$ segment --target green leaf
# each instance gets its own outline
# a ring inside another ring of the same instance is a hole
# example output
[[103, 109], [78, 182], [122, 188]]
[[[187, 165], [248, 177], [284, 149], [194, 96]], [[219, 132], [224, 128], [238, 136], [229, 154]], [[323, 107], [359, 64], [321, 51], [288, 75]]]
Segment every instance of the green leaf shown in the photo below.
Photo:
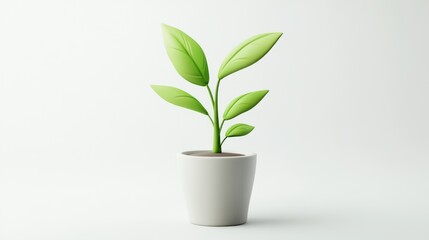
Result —
[[259, 90], [261, 91], [250, 92], [240, 96], [235, 99], [227, 106], [223, 116], [224, 120], [228, 120], [233, 118], [251, 109], [259, 103], [269, 91], [267, 90]]
[[253, 126], [241, 123], [239, 123], [232, 126], [226, 131], [225, 136], [228, 137], [235, 137], [244, 136], [250, 133], [255, 127]]
[[209, 72], [206, 58], [204, 53], [202, 49], [196, 41], [180, 30], [176, 28], [163, 24], [162, 27], [163, 31], [164, 43], [169, 57], [176, 70], [183, 78], [192, 83], [198, 85], [202, 86], [206, 86], [209, 82]]
[[218, 77], [220, 80], [233, 73], [249, 66], [255, 63], [263, 57], [274, 45], [281, 36], [283, 34], [279, 32], [275, 32], [273, 33], [266, 33], [257, 35], [250, 38], [246, 40], [239, 45], [230, 52], [223, 62], [219, 70]]
[[186, 108], [195, 111], [199, 112], [203, 114], [208, 115], [208, 113], [204, 107], [196, 98], [184, 91], [174, 87], [157, 85], [151, 85], [152, 89], [162, 98], [168, 102], [172, 104]]

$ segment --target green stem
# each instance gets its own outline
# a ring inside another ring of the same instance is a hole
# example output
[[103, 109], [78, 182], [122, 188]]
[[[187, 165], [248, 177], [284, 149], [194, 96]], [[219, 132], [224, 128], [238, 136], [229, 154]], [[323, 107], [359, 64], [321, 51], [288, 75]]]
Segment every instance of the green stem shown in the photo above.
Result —
[[214, 123], [213, 120], [210, 115], [207, 115], [210, 120], [213, 126]]
[[[206, 85], [212, 104], [212, 107], [214, 107], [214, 100], [212, 92], [209, 86], [210, 85]], [[213, 126], [214, 124], [214, 122], [210, 115], [208, 113], [208, 116], [212, 124]]]
[[228, 137], [224, 137], [224, 138], [221, 143], [221, 147], [222, 146], [224, 142], [227, 138]]
[[221, 131], [225, 122], [225, 120], [223, 120], [220, 126], [220, 131]]
[[213, 122], [214, 131], [213, 140], [213, 147], [212, 152], [215, 153], [222, 153], [220, 138], [220, 130], [219, 121], [218, 104], [218, 100], [219, 90], [220, 80], [218, 80], [216, 87], [213, 107], [214, 111]]
[[209, 93], [212, 104], [213, 107], [214, 105], [214, 100], [213, 95], [209, 86], [207, 84], [206, 86]]

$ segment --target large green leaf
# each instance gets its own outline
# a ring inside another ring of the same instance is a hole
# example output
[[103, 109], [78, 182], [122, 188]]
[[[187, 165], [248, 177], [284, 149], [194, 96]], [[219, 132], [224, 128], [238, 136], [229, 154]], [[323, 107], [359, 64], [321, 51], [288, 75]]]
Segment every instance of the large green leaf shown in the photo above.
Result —
[[228, 129], [225, 134], [226, 137], [233, 137], [244, 136], [250, 133], [254, 128], [254, 126], [249, 125], [241, 123], [237, 123], [239, 124], [235, 124]]
[[224, 119], [227, 120], [231, 119], [251, 109], [259, 103], [269, 91], [267, 90], [259, 90], [261, 91], [250, 92], [240, 96], [235, 99], [227, 106], [223, 116]]
[[237, 71], [247, 67], [255, 63], [263, 57], [274, 45], [281, 36], [283, 34], [279, 32], [275, 32], [273, 33], [266, 33], [257, 35], [250, 38], [246, 40], [239, 45], [230, 52], [223, 62], [219, 70], [218, 78], [221, 79]]
[[196, 98], [184, 91], [174, 87], [157, 85], [151, 85], [152, 89], [162, 98], [168, 102], [172, 104], [186, 108], [195, 111], [199, 112], [203, 114], [208, 115], [207, 111], [204, 107]]
[[183, 78], [192, 83], [198, 85], [202, 86], [206, 86], [209, 82], [209, 72], [206, 58], [204, 53], [202, 49], [196, 41], [180, 30], [176, 28], [164, 24], [162, 25], [164, 41], [167, 53], [176, 70]]

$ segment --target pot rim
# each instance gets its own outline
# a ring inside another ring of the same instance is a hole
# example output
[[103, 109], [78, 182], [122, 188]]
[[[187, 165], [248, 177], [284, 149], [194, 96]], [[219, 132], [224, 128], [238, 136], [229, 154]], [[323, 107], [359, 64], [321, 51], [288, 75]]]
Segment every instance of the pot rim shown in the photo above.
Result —
[[192, 150], [188, 151], [184, 151], [177, 154], [180, 156], [183, 156], [189, 158], [200, 158], [211, 159], [237, 159], [246, 158], [254, 156], [258, 155], [257, 154], [253, 152], [247, 152], [233, 151], [227, 150], [222, 152], [225, 152], [239, 154], [243, 154], [240, 156], [205, 156], [191, 155], [189, 154], [200, 152], [207, 152], [207, 151], [211, 152], [211, 150]]

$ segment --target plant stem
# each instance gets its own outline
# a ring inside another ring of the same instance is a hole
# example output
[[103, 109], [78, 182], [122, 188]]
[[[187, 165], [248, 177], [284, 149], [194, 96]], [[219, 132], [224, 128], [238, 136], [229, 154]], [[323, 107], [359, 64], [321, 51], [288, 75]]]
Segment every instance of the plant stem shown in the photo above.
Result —
[[214, 123], [213, 120], [210, 115], [207, 115], [213, 126]]
[[[209, 86], [210, 85], [206, 85], [208, 91], [212, 104], [213, 108], [214, 106], [214, 100], [212, 92]], [[210, 115], [208, 115], [209, 118], [213, 126], [214, 122]]]
[[212, 106], [214, 106], [214, 100], [213, 95], [209, 86], [207, 84], [206, 86], [209, 93], [210, 98], [212, 103]]
[[224, 119], [221, 124], [220, 127], [220, 132], [222, 130], [225, 120], [226, 119]]
[[227, 138], [228, 137], [224, 137], [224, 138], [221, 143], [221, 147], [222, 146], [224, 142]]
[[216, 87], [214, 101], [213, 108], [214, 112], [213, 121], [213, 126], [214, 130], [213, 134], [213, 147], [212, 152], [215, 153], [222, 153], [220, 138], [220, 130], [219, 121], [218, 104], [218, 100], [219, 90], [220, 80], [218, 80]]

